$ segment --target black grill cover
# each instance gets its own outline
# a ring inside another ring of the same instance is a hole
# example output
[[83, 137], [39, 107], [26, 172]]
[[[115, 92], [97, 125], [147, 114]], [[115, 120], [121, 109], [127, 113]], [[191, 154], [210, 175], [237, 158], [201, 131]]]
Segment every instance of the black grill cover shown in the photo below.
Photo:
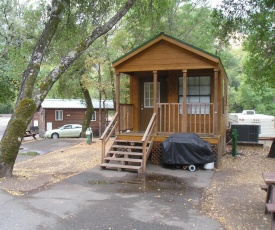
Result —
[[161, 146], [162, 150], [162, 163], [166, 164], [177, 165], [183, 165], [204, 164], [214, 162], [214, 155], [212, 151], [211, 147], [209, 143], [201, 140], [199, 136], [193, 133], [175, 133], [169, 137], [166, 141], [162, 142]]

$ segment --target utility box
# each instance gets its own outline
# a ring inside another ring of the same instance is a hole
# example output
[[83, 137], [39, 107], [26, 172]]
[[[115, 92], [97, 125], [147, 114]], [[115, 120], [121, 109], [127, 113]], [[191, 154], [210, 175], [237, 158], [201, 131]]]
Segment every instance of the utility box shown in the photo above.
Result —
[[257, 143], [259, 139], [259, 135], [261, 132], [261, 126], [259, 125], [241, 124], [235, 125], [237, 124], [232, 124], [231, 127], [231, 131], [234, 129], [236, 129], [238, 133], [237, 141], [240, 142], [250, 142]]

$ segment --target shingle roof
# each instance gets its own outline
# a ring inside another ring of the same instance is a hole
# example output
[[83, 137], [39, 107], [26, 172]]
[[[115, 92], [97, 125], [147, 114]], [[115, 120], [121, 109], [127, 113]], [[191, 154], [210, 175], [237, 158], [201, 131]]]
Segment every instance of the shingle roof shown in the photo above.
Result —
[[[41, 106], [44, 108], [64, 108], [62, 109], [69, 108], [79, 108], [84, 109], [86, 108], [86, 104], [84, 100], [82, 99], [46, 99], [42, 102]], [[102, 99], [101, 104], [101, 108], [112, 109], [114, 109], [114, 105], [112, 100], [107, 100], [103, 101]], [[98, 100], [92, 100], [93, 107], [97, 110], [100, 106], [100, 101]]]

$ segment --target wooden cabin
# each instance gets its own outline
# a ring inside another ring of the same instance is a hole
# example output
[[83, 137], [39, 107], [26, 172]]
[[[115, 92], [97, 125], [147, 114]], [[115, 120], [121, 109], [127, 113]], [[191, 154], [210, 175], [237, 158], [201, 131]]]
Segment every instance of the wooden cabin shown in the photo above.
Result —
[[[222, 155], [225, 151], [226, 132], [228, 121], [228, 78], [222, 63], [219, 57], [163, 33], [162, 33], [112, 63], [116, 73], [116, 113], [112, 121], [101, 137], [102, 143], [102, 157], [101, 164], [102, 168], [134, 170], [145, 173], [147, 160], [149, 156], [153, 163], [160, 164], [161, 152], [160, 143], [176, 132], [190, 132], [195, 133], [211, 144], [215, 157], [215, 167], [219, 166]], [[130, 77], [130, 104], [120, 104], [120, 79], [126, 75]], [[116, 138], [110, 149], [106, 150], [106, 145], [113, 130], [116, 130]]]
[[[82, 124], [86, 111], [86, 102], [82, 99], [45, 99], [39, 108], [36, 112], [30, 124], [32, 126], [38, 127], [40, 136], [44, 136], [45, 131], [59, 128], [64, 125], [69, 124]], [[104, 130], [108, 121], [108, 113], [114, 109], [113, 101], [109, 100], [104, 101], [102, 100], [100, 105], [99, 100], [91, 100], [94, 108], [94, 112], [91, 119], [89, 127], [92, 129], [94, 137], [99, 137]], [[104, 127], [103, 131], [100, 130], [100, 127]]]

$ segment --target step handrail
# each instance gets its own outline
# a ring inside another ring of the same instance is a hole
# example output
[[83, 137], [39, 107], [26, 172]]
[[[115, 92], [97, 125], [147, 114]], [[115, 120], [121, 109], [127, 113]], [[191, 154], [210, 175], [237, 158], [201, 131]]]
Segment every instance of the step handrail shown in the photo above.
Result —
[[111, 121], [101, 136], [100, 139], [102, 142], [102, 148], [101, 163], [103, 163], [105, 155], [106, 155], [105, 151], [106, 152], [105, 148], [106, 150], [106, 145], [109, 140], [111, 136], [115, 130], [118, 124], [118, 112], [116, 112], [113, 117]]
[[[153, 114], [149, 123], [143, 136], [141, 141], [143, 144], [143, 165], [142, 169], [144, 173], [146, 170], [146, 164], [148, 156], [148, 154], [151, 150], [153, 146], [154, 135], [153, 137], [152, 134], [152, 133], [155, 127], [156, 123], [156, 113], [153, 113]], [[150, 144], [149, 142], [150, 140], [151, 140]], [[149, 147], [148, 145], [147, 147], [148, 144], [149, 143]]]

